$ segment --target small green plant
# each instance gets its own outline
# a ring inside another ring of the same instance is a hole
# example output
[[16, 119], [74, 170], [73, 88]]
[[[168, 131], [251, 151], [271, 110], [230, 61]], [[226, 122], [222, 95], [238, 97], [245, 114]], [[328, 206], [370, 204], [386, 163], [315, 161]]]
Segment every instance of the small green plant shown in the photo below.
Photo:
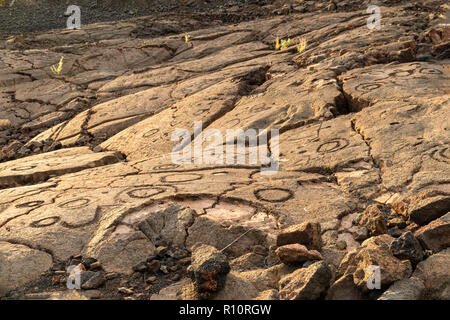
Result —
[[284, 50], [288, 48], [291, 44], [291, 40], [290, 38], [286, 40], [281, 40], [281, 46], [280, 50]]
[[63, 65], [63, 61], [64, 57], [62, 56], [57, 66], [56, 68], [56, 66], [52, 66], [50, 67], [51, 71], [55, 74], [60, 74], [62, 70]]
[[288, 48], [291, 44], [291, 40], [289, 37], [287, 40], [281, 39], [281, 40], [277, 37], [276, 36], [275, 45], [275, 50], [284, 50]]
[[299, 42], [296, 47], [297, 48], [297, 52], [300, 53], [304, 51], [307, 47], [307, 40], [303, 38], [299, 40]]
[[279, 50], [280, 48], [280, 42], [278, 37], [276, 37], [275, 44], [275, 50]]

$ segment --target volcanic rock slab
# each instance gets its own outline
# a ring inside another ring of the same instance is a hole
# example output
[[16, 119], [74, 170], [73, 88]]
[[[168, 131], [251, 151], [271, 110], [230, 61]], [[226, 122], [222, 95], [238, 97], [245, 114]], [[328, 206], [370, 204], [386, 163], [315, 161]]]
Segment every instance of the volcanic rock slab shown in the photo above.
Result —
[[[448, 265], [448, 204], [450, 192], [450, 74], [445, 27], [435, 27], [444, 1], [430, 0], [416, 6], [399, 0], [383, 8], [382, 30], [368, 29], [366, 11], [346, 1], [337, 1], [326, 9], [323, 3], [299, 2], [282, 9], [291, 14], [220, 26], [212, 15], [209, 21], [147, 18], [85, 26], [80, 30], [59, 30], [18, 36], [0, 42], [0, 197], [0, 292], [23, 288], [77, 256], [96, 258], [104, 271], [129, 279], [149, 267], [146, 262], [155, 261], [154, 277], [166, 279], [154, 299], [189, 297], [180, 292], [194, 287], [175, 266], [189, 264], [189, 255], [200, 244], [211, 246], [234, 262], [215, 297], [226, 299], [267, 297], [284, 299], [339, 298], [346, 293], [358, 299], [367, 297], [368, 265], [382, 264], [384, 298], [397, 297], [398, 289], [412, 284], [411, 275], [421, 283], [411, 296], [447, 297], [446, 271], [439, 267]], [[187, 254], [163, 266], [162, 253], [176, 248]], [[293, 256], [283, 262], [306, 261], [302, 267], [285, 266], [276, 254], [284, 249]], [[276, 242], [281, 230], [291, 227], [288, 236], [294, 243]], [[291, 39], [291, 46], [278, 51], [275, 39]], [[246, 133], [245, 139], [226, 135], [232, 128]], [[174, 150], [187, 154], [185, 161], [173, 161]], [[366, 214], [375, 202], [381, 207], [374, 216]], [[61, 73], [50, 71], [64, 57]], [[53, 152], [35, 145], [63, 147]], [[304, 231], [298, 224], [315, 226]], [[308, 241], [302, 238], [305, 233], [313, 233]], [[421, 253], [412, 255], [409, 248]], [[175, 279], [171, 287], [166, 280]], [[122, 292], [134, 294], [126, 288]]]
[[42, 182], [51, 177], [79, 171], [89, 168], [111, 164], [120, 161], [120, 154], [112, 152], [98, 153], [93, 152], [86, 147], [80, 147], [76, 148], [63, 149], [24, 158], [0, 164], [0, 187], [12, 187], [22, 185], [29, 183], [35, 183]]

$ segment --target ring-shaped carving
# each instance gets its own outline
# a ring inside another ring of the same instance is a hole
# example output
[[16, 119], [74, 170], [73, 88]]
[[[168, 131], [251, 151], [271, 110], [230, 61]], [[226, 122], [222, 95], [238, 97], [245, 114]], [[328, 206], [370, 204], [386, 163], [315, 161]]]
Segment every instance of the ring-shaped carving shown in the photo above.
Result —
[[156, 129], [152, 129], [148, 131], [141, 136], [144, 138], [148, 138], [154, 135], [158, 132], [159, 132], [159, 129], [155, 128]]
[[380, 83], [362, 83], [364, 84], [360, 84], [357, 86], [355, 88], [356, 91], [364, 92], [368, 92], [372, 91], [381, 87], [383, 85]]
[[36, 207], [44, 203], [44, 201], [40, 200], [36, 200], [38, 201], [32, 201], [19, 204], [14, 207], [18, 208], [29, 208]]
[[17, 167], [10, 169], [13, 171], [24, 171], [33, 169], [37, 167], [37, 165], [26, 165], [18, 167]]
[[343, 149], [349, 145], [349, 143], [346, 139], [338, 138], [337, 139], [333, 139], [321, 144], [317, 149], [316, 151], [319, 153], [330, 153]]
[[[293, 197], [293, 193], [291, 190], [282, 188], [275, 187], [273, 188], [266, 188], [255, 190], [254, 193], [255, 196], [258, 200], [263, 201], [274, 203], [284, 202], [292, 198]], [[282, 195], [277, 198], [270, 198], [266, 195], [265, 197], [264, 193], [269, 192], [274, 192], [272, 191], [280, 192]]]
[[66, 208], [73, 209], [86, 207], [91, 201], [90, 199], [86, 198], [79, 198], [71, 200], [65, 202], [58, 205], [58, 207], [62, 208]]
[[179, 183], [190, 182], [202, 179], [203, 175], [196, 173], [183, 173], [181, 174], [171, 174], [163, 176], [160, 179], [161, 182], [166, 183]]
[[48, 217], [32, 222], [30, 225], [30, 227], [36, 228], [47, 227], [52, 225], [56, 223], [60, 220], [60, 217], [58, 216], [50, 216], [52, 217]]

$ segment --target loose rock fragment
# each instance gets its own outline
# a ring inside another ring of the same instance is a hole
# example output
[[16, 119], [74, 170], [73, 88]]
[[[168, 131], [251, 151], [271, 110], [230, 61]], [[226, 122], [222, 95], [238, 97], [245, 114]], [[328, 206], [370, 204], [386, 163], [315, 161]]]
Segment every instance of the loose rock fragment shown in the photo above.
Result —
[[402, 261], [393, 256], [389, 249], [389, 245], [393, 239], [386, 235], [373, 237], [365, 241], [360, 248], [348, 253], [341, 263], [338, 270], [338, 275], [341, 276], [349, 274], [353, 274], [353, 280], [355, 284], [360, 290], [364, 291], [368, 290], [367, 284], [373, 273], [371, 266], [379, 267], [381, 276], [380, 283], [382, 288], [385, 288], [394, 282], [409, 276], [412, 271], [412, 267], [409, 261]]
[[308, 250], [305, 246], [298, 244], [291, 244], [285, 245], [277, 248], [276, 253], [282, 262], [287, 264], [294, 263], [299, 263], [304, 262], [310, 260], [322, 260], [323, 258], [319, 252], [315, 250]]
[[329, 300], [359, 300], [363, 298], [362, 292], [360, 290], [355, 284], [353, 280], [353, 274], [348, 274], [343, 276], [335, 281], [327, 292], [326, 299]]
[[447, 213], [450, 207], [450, 196], [448, 195], [440, 194], [439, 192], [431, 191], [425, 191], [412, 198], [408, 207], [408, 215], [410, 219], [420, 225], [428, 223], [435, 219], [436, 219]]
[[281, 300], [314, 300], [319, 298], [327, 289], [332, 276], [330, 269], [325, 262], [321, 261], [313, 264], [307, 268], [301, 268], [279, 280], [279, 295]]
[[280, 232], [277, 236], [277, 246], [283, 246], [289, 244], [302, 244], [312, 249], [318, 250], [322, 247], [321, 234], [321, 228], [320, 223], [307, 222], [298, 225], [294, 225], [280, 231]]
[[360, 219], [359, 225], [366, 228], [370, 236], [374, 236], [386, 233], [387, 230], [386, 219], [383, 213], [380, 209], [380, 205], [371, 205], [364, 211]]
[[[90, 275], [90, 276], [86, 281], [82, 282], [82, 289], [88, 290], [89, 289], [95, 289], [101, 286], [105, 283], [106, 280], [102, 272], [94, 272], [94, 273]], [[92, 272], [93, 271], [89, 271], [82, 273], [84, 274]]]
[[382, 294], [378, 300], [420, 300], [425, 289], [425, 287], [422, 281], [414, 277], [409, 278], [401, 280], [394, 283]]
[[422, 244], [426, 249], [431, 250], [435, 253], [450, 246], [450, 212], [440, 218], [435, 220], [424, 226], [415, 232], [415, 235]]
[[191, 277], [194, 282], [196, 290], [200, 293], [204, 293], [208, 294], [216, 292], [223, 288], [227, 274], [229, 273], [230, 269], [227, 257], [212, 246], [204, 245], [200, 245], [194, 249], [191, 257], [192, 261], [191, 265], [188, 270], [191, 272]]
[[418, 240], [414, 236], [411, 232], [406, 232], [400, 237], [391, 242], [390, 249], [394, 256], [400, 259], [409, 259], [414, 265], [418, 263], [423, 259], [424, 255], [423, 250]]
[[425, 290], [423, 294], [423, 299], [442, 299], [446, 300], [450, 299], [450, 270], [449, 266], [450, 262], [450, 247], [440, 252], [432, 255], [418, 264], [412, 276], [421, 280], [425, 286]]

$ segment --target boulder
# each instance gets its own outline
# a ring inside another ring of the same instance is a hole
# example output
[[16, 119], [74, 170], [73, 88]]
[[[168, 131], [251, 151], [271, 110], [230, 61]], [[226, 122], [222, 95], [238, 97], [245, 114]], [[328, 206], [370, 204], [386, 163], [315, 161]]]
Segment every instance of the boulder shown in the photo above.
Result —
[[[385, 216], [380, 209], [382, 205], [371, 205], [365, 210], [361, 216], [359, 221], [359, 225], [367, 230], [369, 236], [374, 236], [382, 234], [387, 233], [387, 224]], [[365, 233], [361, 230], [360, 239], [363, 237], [364, 240], [368, 235], [362, 236], [361, 235]]]
[[[101, 286], [105, 283], [106, 280], [104, 276], [103, 272], [97, 271], [99, 272], [86, 271], [81, 274], [82, 278], [81, 280], [82, 284], [81, 285], [82, 289], [88, 290], [91, 289], [95, 289]], [[86, 273], [86, 277], [82, 277], [85, 275]]]
[[414, 265], [420, 262], [424, 258], [424, 253], [422, 248], [419, 242], [409, 230], [398, 238], [391, 242], [390, 249], [394, 256], [400, 259], [407, 259], [411, 261]]
[[10, 290], [26, 284], [35, 279], [43, 273], [50, 269], [52, 265], [52, 259], [51, 255], [45, 252], [33, 249], [21, 244], [13, 244], [0, 241], [0, 296]]
[[279, 300], [279, 295], [277, 290], [273, 289], [269, 290], [268, 290], [261, 292], [256, 298], [255, 296], [254, 300]]
[[191, 261], [191, 265], [188, 269], [194, 282], [197, 292], [209, 294], [216, 292], [223, 288], [227, 274], [230, 272], [230, 268], [227, 257], [212, 246], [205, 245], [201, 245], [196, 247], [192, 253]]
[[253, 253], [248, 253], [230, 261], [230, 266], [232, 270], [237, 271], [245, 271], [259, 268], [264, 267], [265, 263], [265, 257], [259, 254]]
[[332, 275], [328, 266], [325, 262], [321, 261], [313, 264], [306, 268], [301, 268], [282, 278], [279, 282], [279, 295], [281, 300], [314, 300], [320, 298], [324, 292], [328, 289]]
[[251, 282], [244, 278], [239, 275], [239, 273], [231, 272], [226, 278], [223, 288], [213, 296], [213, 300], [250, 300], [256, 298], [259, 294], [259, 292]]
[[326, 300], [361, 300], [363, 297], [362, 293], [359, 289], [355, 284], [353, 280], [353, 274], [348, 274], [343, 276], [335, 281], [331, 286], [327, 292]]
[[321, 228], [320, 223], [306, 222], [301, 224], [291, 226], [280, 231], [280, 232], [277, 236], [277, 246], [282, 246], [290, 244], [302, 244], [311, 249], [320, 250], [322, 246], [321, 233]]
[[420, 193], [411, 199], [408, 208], [408, 213], [409, 219], [420, 225], [423, 225], [430, 222], [435, 219], [440, 217], [447, 213], [450, 207], [450, 196], [447, 194], [432, 190], [428, 190]]
[[282, 262], [286, 264], [297, 263], [304, 262], [310, 260], [322, 260], [323, 258], [319, 252], [315, 250], [309, 250], [304, 246], [300, 244], [291, 244], [285, 245], [280, 247], [276, 249], [276, 253]]
[[425, 289], [423, 282], [420, 279], [413, 277], [407, 279], [403, 279], [392, 284], [377, 300], [420, 300]]
[[368, 290], [367, 285], [373, 274], [373, 267], [380, 267], [381, 280], [380, 278], [381, 288], [385, 288], [394, 282], [410, 276], [412, 269], [411, 263], [408, 260], [402, 261], [392, 255], [389, 246], [393, 239], [387, 235], [380, 235], [382, 236], [373, 237], [363, 242], [361, 248], [348, 253], [341, 263], [338, 270], [338, 276], [353, 274], [353, 281], [358, 288], [364, 292]]
[[268, 268], [261, 268], [253, 270], [243, 272], [239, 273], [240, 277], [248, 281], [259, 291], [263, 291], [271, 289], [278, 289], [278, 283], [280, 279], [296, 270], [295, 267], [282, 264], [278, 264]]
[[415, 233], [416, 238], [419, 240], [423, 247], [434, 252], [437, 252], [450, 246], [450, 212], [443, 216], [418, 229]]
[[413, 274], [413, 277], [417, 278], [424, 283], [425, 289], [423, 299], [450, 299], [448, 295], [450, 286], [450, 270], [449, 266], [450, 262], [450, 247], [440, 252], [432, 255], [418, 264]]
[[192, 281], [188, 278], [183, 278], [183, 279], [160, 290], [158, 294], [153, 294], [150, 298], [150, 300], [194, 300], [197, 298]]

